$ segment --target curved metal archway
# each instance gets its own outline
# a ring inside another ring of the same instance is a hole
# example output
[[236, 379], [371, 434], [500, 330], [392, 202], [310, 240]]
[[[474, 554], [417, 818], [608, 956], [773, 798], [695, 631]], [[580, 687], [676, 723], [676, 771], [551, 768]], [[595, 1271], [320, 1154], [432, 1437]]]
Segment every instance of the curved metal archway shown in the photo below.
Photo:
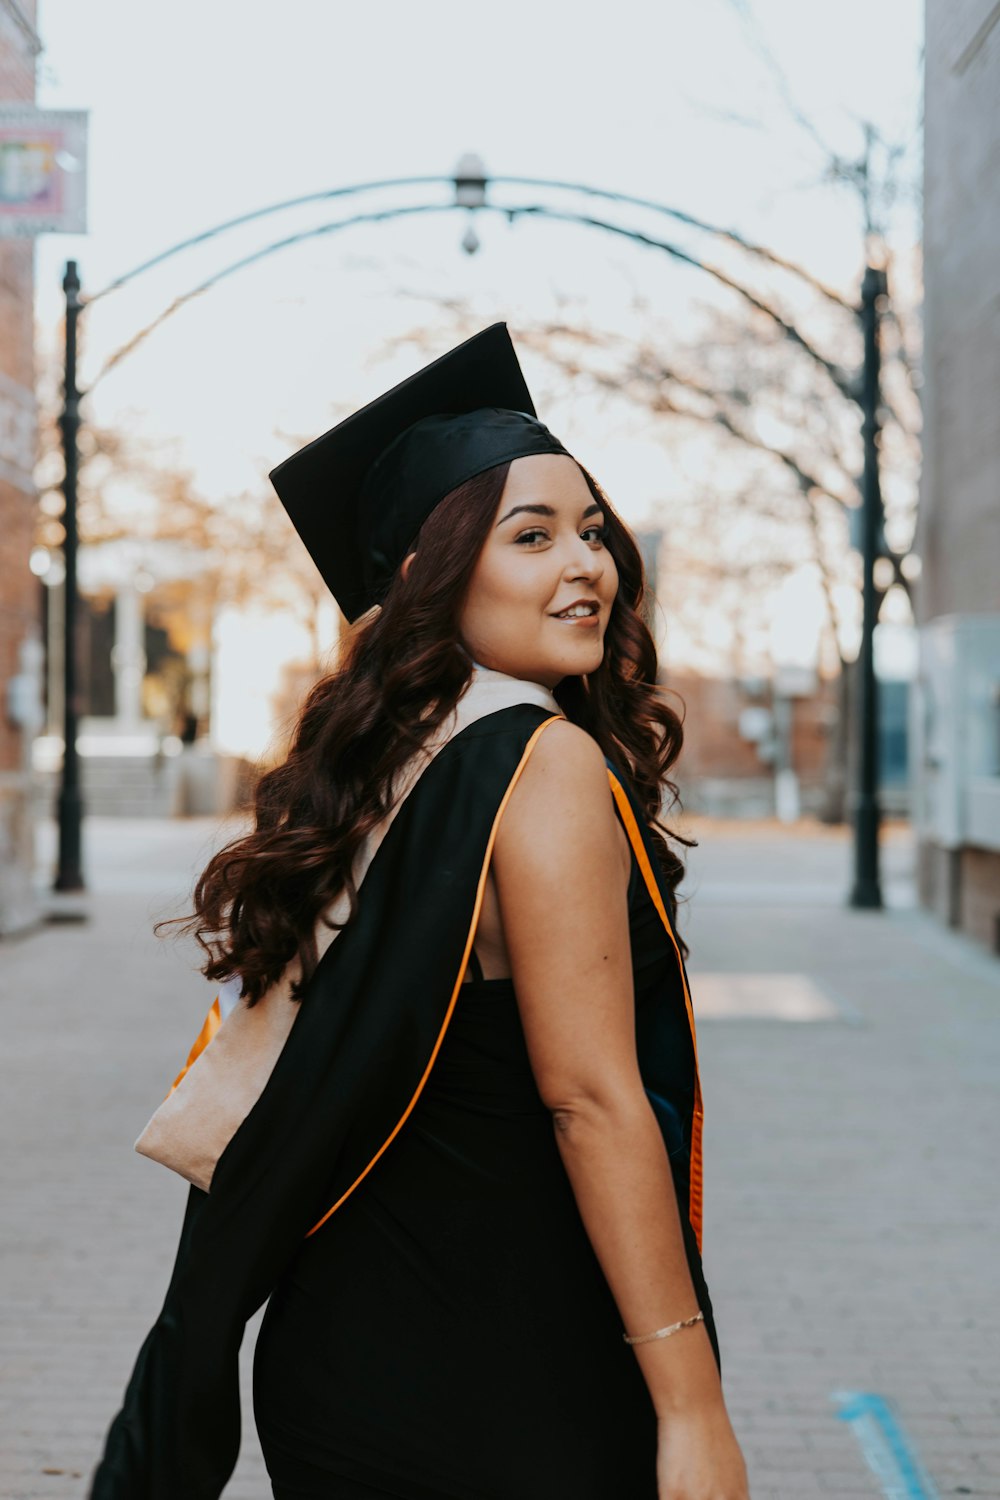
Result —
[[[311, 203], [342, 199], [377, 190], [449, 185], [456, 193], [453, 202], [402, 205], [369, 211], [285, 236], [229, 264], [174, 300], [104, 363], [90, 389], [182, 306], [245, 267], [299, 243], [355, 226], [415, 215], [462, 210], [558, 220], [624, 237], [707, 273], [767, 316], [820, 367], [840, 394], [859, 406], [864, 447], [862, 498], [863, 624], [861, 648], [859, 794], [856, 813], [855, 880], [849, 903], [860, 908], [882, 906], [878, 877], [877, 708], [873, 640], [878, 607], [873, 568], [881, 546], [882, 511], [878, 461], [880, 394], [879, 365], [879, 304], [887, 292], [884, 269], [867, 265], [858, 308], [797, 265], [736, 233], [672, 207], [629, 194], [561, 180], [508, 175], [488, 178], [477, 157], [463, 157], [455, 174], [392, 178], [344, 186], [279, 202], [224, 221], [169, 247], [118, 277], [93, 296], [83, 299], [75, 261], [68, 261], [63, 285], [66, 296], [66, 357], [63, 411], [59, 420], [65, 459], [65, 547], [64, 756], [58, 804], [59, 854], [54, 890], [84, 890], [81, 860], [82, 803], [76, 742], [77, 725], [75, 660], [78, 449], [81, 392], [77, 384], [77, 322], [81, 311], [182, 252], [249, 223]], [[658, 214], [727, 242], [800, 278], [826, 299], [861, 319], [865, 355], [859, 379], [826, 359], [794, 325], [729, 274], [667, 240], [595, 216], [539, 203], [504, 204], [487, 202], [489, 184], [570, 192]]]

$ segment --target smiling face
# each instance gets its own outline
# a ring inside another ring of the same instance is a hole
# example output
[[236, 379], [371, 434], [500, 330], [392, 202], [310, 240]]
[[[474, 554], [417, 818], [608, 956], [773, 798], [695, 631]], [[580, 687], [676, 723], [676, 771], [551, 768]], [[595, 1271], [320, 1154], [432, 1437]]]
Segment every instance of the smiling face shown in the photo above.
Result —
[[565, 676], [586, 674], [597, 669], [603, 658], [605, 633], [618, 587], [617, 567], [603, 540], [604, 515], [576, 461], [564, 454], [537, 454], [513, 459], [491, 530], [477, 560], [459, 618], [460, 637], [475, 660], [485, 666], [554, 688]]

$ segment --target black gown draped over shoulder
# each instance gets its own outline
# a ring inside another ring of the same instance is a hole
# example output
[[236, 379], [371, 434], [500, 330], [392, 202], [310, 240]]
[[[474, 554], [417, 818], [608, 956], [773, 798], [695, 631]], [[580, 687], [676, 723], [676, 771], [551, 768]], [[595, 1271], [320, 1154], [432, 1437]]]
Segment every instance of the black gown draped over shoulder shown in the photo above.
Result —
[[[257, 1346], [254, 1370], [254, 1413], [276, 1500], [656, 1500], [656, 1418], [635, 1354], [622, 1340], [622, 1321], [587, 1236], [556, 1144], [552, 1119], [535, 1086], [511, 979], [484, 979], [474, 958], [477, 977], [461, 986], [458, 1004], [428, 1083], [390, 1150], [328, 1224], [305, 1241], [271, 1296]], [[678, 1056], [677, 1088], [685, 1089], [690, 1045], [677, 958], [644, 886], [634, 854], [628, 902], [638, 1029], [673, 1023], [676, 1032], [657, 1041]], [[667, 1139], [681, 1203], [688, 1201], [683, 1111], [658, 1095], [651, 1099]], [[691, 1269], [716, 1351], [710, 1304], [693, 1235], [682, 1214]], [[674, 1005], [663, 1006], [663, 986], [677, 987]]]
[[[357, 914], [324, 953], [307, 984], [286, 1042], [260, 1096], [218, 1159], [208, 1193], [192, 1186], [164, 1303], [139, 1352], [90, 1485], [89, 1500], [219, 1500], [233, 1471], [240, 1444], [239, 1350], [248, 1318], [270, 1297], [255, 1361], [255, 1414], [277, 1497], [333, 1500], [656, 1500], [653, 1406], [577, 1208], [548, 1113], [536, 1089], [510, 980], [465, 979], [486, 869], [503, 806], [542, 732], [558, 718], [545, 704], [525, 701], [487, 713], [457, 732], [420, 776], [370, 864]], [[700, 1255], [702, 1112], [690, 991], [672, 920], [670, 893], [634, 794], [609, 760], [609, 788], [633, 851], [629, 900], [639, 1071], [670, 1160], [691, 1276], [717, 1360], [718, 1346]]]

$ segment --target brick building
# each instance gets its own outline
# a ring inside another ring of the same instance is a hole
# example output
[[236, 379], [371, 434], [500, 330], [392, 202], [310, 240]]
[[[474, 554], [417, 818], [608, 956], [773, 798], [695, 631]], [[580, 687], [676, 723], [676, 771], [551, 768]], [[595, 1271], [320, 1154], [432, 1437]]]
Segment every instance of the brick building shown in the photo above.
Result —
[[924, 563], [915, 598], [921, 645], [921, 666], [914, 701], [914, 815], [918, 835], [921, 900], [944, 920], [1000, 952], [1000, 251], [1000, 7], [991, 0], [927, 0], [924, 204], [925, 298], [924, 462], [917, 547]]
[[770, 817], [780, 810], [781, 795], [776, 774], [782, 767], [795, 778], [795, 808], [806, 816], [826, 817], [830, 804], [831, 761], [837, 762], [838, 748], [831, 741], [837, 717], [837, 683], [829, 680], [816, 680], [805, 694], [781, 698], [765, 680], [755, 683], [670, 670], [661, 673], [668, 702], [684, 720], [684, 744], [672, 778], [679, 784], [685, 810], [724, 817]]
[[[684, 743], [672, 779], [680, 785], [684, 807], [691, 812], [728, 817], [816, 818], [829, 824], [841, 823], [850, 817], [850, 787], [856, 784], [856, 733], [848, 715], [855, 688], [853, 662], [844, 681], [818, 676], [807, 682], [782, 684], [780, 672], [774, 680], [712, 677], [666, 668], [660, 675], [670, 704], [684, 719]], [[887, 818], [906, 818], [910, 810], [908, 714], [910, 684], [903, 679], [881, 678], [879, 694], [880, 805]]]
[[[41, 651], [39, 583], [29, 568], [36, 500], [32, 474], [36, 456], [37, 422], [34, 390], [34, 240], [27, 238], [0, 238], [0, 936], [24, 929], [39, 919], [38, 901], [33, 889], [34, 841], [30, 788], [30, 745], [35, 726], [31, 716]], [[0, 7], [0, 103], [35, 101], [35, 61], [41, 47], [34, 29], [36, 0], [2, 0]]]

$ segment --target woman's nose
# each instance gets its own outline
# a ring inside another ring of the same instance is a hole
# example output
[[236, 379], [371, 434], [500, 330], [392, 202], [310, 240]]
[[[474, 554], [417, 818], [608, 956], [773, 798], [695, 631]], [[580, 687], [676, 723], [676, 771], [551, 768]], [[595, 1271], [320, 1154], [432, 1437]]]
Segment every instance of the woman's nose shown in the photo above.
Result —
[[596, 580], [603, 575], [605, 564], [604, 556], [601, 552], [593, 550], [591, 546], [578, 540], [571, 557], [567, 561], [566, 570], [569, 577], [580, 577]]

